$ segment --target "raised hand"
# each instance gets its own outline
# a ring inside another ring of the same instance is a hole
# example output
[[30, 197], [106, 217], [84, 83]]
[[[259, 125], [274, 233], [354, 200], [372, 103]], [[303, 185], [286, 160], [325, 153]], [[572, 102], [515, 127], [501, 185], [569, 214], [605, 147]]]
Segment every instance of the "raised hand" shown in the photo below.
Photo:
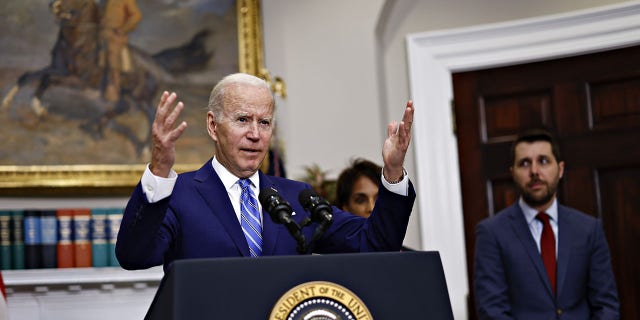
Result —
[[400, 123], [393, 121], [387, 126], [388, 136], [383, 145], [382, 154], [384, 165], [383, 172], [384, 178], [388, 181], [398, 181], [403, 175], [403, 166], [404, 160], [411, 138], [411, 131], [413, 120], [414, 110], [413, 103], [410, 99], [407, 103], [402, 120]]
[[183, 133], [187, 126], [187, 122], [183, 121], [177, 126], [175, 126], [177, 120], [184, 106], [182, 102], [175, 103], [178, 96], [174, 93], [169, 94], [166, 90], [162, 95], [156, 111], [155, 119], [152, 125], [152, 157], [150, 167], [151, 172], [157, 176], [164, 177], [168, 177], [171, 170], [175, 162], [175, 143]]

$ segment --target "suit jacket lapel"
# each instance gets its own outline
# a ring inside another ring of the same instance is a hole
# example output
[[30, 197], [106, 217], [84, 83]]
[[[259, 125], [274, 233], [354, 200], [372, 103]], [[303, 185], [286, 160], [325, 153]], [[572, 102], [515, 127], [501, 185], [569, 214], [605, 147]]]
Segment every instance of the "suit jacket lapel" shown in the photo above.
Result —
[[551, 285], [544, 265], [541, 256], [522, 211], [516, 202], [508, 212], [512, 228], [516, 236], [521, 243], [535, 268], [541, 280], [545, 283], [548, 293], [553, 296]]
[[568, 221], [567, 213], [562, 206], [558, 205], [558, 227], [559, 233], [558, 237], [557, 270], [557, 295], [560, 296], [566, 276], [568, 266], [569, 258], [571, 254], [571, 243], [570, 239], [574, 239], [573, 231], [570, 220]]
[[195, 188], [205, 200], [208, 206], [208, 212], [215, 215], [224, 227], [229, 236], [243, 256], [250, 256], [248, 245], [245, 237], [228, 195], [227, 191], [219, 177], [213, 168], [209, 160], [203, 167], [198, 170], [194, 178], [195, 182]]
[[[281, 229], [270, 217], [268, 212], [262, 207], [263, 223], [263, 255], [268, 255], [274, 252], [279, 233]], [[277, 190], [276, 186], [270, 178], [266, 175], [259, 171], [260, 179], [260, 184], [259, 189], [261, 190], [265, 188], [273, 188]]]

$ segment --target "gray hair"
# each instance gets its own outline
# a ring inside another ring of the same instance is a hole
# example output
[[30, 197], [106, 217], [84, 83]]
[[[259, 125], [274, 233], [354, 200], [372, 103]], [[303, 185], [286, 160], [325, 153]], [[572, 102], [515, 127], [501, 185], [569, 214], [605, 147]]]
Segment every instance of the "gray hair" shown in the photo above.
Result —
[[230, 86], [238, 84], [251, 86], [259, 88], [262, 87], [270, 91], [270, 87], [266, 81], [258, 77], [244, 73], [235, 73], [226, 76], [215, 85], [210, 94], [208, 105], [208, 109], [213, 112], [213, 113], [217, 121], [222, 114], [224, 106], [223, 103], [226, 90]]

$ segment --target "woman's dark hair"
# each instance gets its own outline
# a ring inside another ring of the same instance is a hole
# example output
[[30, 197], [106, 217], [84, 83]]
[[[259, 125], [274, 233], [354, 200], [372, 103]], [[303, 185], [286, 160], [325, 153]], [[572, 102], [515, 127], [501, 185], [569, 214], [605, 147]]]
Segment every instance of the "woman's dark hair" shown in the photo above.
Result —
[[351, 165], [342, 171], [339, 176], [336, 185], [336, 191], [335, 204], [339, 209], [346, 205], [349, 201], [350, 196], [355, 183], [362, 175], [368, 178], [373, 182], [378, 184], [380, 183], [382, 168], [378, 165], [370, 161], [361, 158], [357, 158], [351, 161]]

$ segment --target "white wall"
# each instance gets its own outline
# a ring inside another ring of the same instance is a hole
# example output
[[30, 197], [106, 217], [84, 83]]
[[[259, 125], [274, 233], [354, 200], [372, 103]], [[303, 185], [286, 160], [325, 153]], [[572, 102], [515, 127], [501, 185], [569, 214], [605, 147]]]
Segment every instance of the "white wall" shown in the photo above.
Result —
[[[316, 163], [335, 174], [344, 166], [349, 158], [356, 155], [379, 159], [381, 136], [374, 142], [376, 126], [380, 129], [377, 134], [383, 134], [383, 124], [398, 117], [405, 101], [414, 95], [410, 93], [405, 38], [407, 34], [473, 26], [484, 24], [551, 15], [623, 2], [599, 0], [557, 1], [470, 0], [460, 1], [431, 0], [427, 1], [409, 0], [364, 1], [307, 1], [296, 3], [279, 0], [263, 0], [266, 64], [273, 74], [282, 76], [287, 83], [289, 96], [280, 112], [280, 120], [285, 129], [280, 133], [287, 146], [286, 164], [291, 176], [296, 177], [304, 165]], [[448, 282], [456, 287], [452, 292], [452, 303], [456, 319], [467, 318], [466, 301], [467, 285], [462, 224], [458, 223], [456, 231], [447, 236], [454, 237], [453, 242], [462, 244], [462, 248], [456, 248], [453, 256], [459, 275], [447, 274]], [[412, 247], [428, 250], [449, 250], [438, 245], [447, 239], [434, 239], [434, 234], [421, 234], [420, 220], [441, 222], [430, 212], [422, 212], [418, 202], [404, 243]], [[339, 130], [322, 130], [320, 135], [309, 130], [309, 122], [352, 123], [353, 119], [344, 119], [345, 110], [355, 111], [358, 121], [352, 126], [341, 126]], [[417, 189], [425, 189], [434, 185], [459, 185], [459, 181], [441, 181], [442, 176], [428, 176], [414, 182]], [[406, 166], [415, 178], [421, 170], [433, 172], [433, 168], [426, 168], [415, 163], [415, 152], [411, 149]], [[335, 85], [318, 86], [318, 79], [332, 79], [351, 88], [337, 90]], [[353, 43], [344, 39], [365, 39], [370, 46], [354, 48]], [[373, 103], [353, 105], [355, 93]], [[331, 157], [316, 153], [317, 148], [331, 151]], [[323, 29], [322, 37], [314, 37], [310, 44], [309, 33], [316, 35], [319, 29]], [[325, 100], [333, 102], [322, 106], [316, 105]], [[352, 141], [362, 142], [355, 149]], [[463, 217], [458, 216], [453, 220], [461, 221]], [[451, 212], [458, 214], [462, 211], [456, 209]], [[357, 123], [366, 123], [365, 129]], [[437, 218], [447, 215], [439, 212]], [[314, 63], [311, 68], [304, 63]], [[452, 132], [449, 139], [456, 139]], [[458, 277], [453, 282], [449, 277]], [[371, 55], [367, 49], [375, 50]]]
[[349, 158], [355, 154], [381, 163], [380, 151], [383, 139], [383, 130], [379, 124], [380, 111], [376, 94], [376, 79], [374, 65], [374, 38], [373, 29], [383, 0], [349, 0], [305, 1], [267, 0], [262, 3], [263, 13], [266, 63], [273, 76], [278, 75], [285, 79], [289, 96], [279, 102], [278, 129], [286, 148], [286, 167], [290, 177], [297, 178], [303, 176], [303, 167], [316, 162], [329, 172], [329, 176], [334, 178], [348, 163]]

